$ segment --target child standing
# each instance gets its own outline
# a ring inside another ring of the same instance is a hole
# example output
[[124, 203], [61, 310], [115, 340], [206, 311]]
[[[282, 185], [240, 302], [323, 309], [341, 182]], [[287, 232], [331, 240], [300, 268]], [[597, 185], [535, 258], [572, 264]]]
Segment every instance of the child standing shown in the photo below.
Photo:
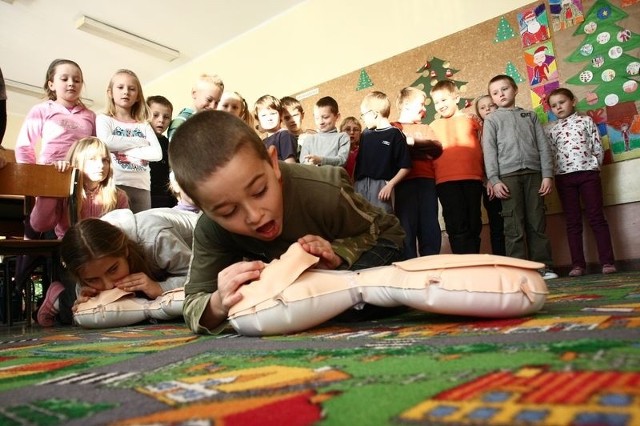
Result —
[[217, 108], [217, 109], [229, 112], [237, 116], [247, 123], [252, 129], [256, 130], [254, 117], [249, 110], [246, 100], [237, 92], [233, 92], [225, 91], [222, 96]]
[[217, 111], [210, 111], [199, 114], [186, 122], [176, 133], [170, 147], [170, 161], [180, 187], [202, 208], [203, 213], [194, 230], [193, 256], [185, 292], [184, 317], [189, 326], [195, 333], [211, 333], [222, 329], [230, 308], [243, 297], [237, 290], [248, 281], [258, 279], [265, 263], [278, 258], [295, 242], [300, 243], [304, 250], [320, 258], [318, 269], [358, 269], [389, 264], [401, 258], [401, 248], [404, 235], [397, 218], [373, 207], [354, 192], [345, 170], [338, 167], [311, 167], [278, 161], [275, 147], [266, 148], [257, 135], [235, 116]]
[[498, 75], [489, 80], [488, 91], [498, 109], [485, 118], [482, 141], [487, 179], [493, 187], [494, 194], [502, 200], [502, 214], [504, 221], [505, 243], [507, 256], [533, 260], [546, 265], [540, 272], [544, 279], [558, 278], [551, 268], [552, 260], [550, 243], [545, 233], [546, 221], [543, 197], [552, 192], [553, 160], [550, 145], [536, 114], [515, 106], [515, 100], [518, 90], [516, 83], [509, 75]]
[[400, 130], [392, 126], [388, 119], [390, 112], [390, 102], [385, 93], [374, 91], [365, 96], [360, 106], [362, 118], [366, 128], [362, 136], [355, 169], [355, 190], [362, 195], [372, 204], [383, 209], [388, 213], [393, 213], [393, 191], [395, 186], [408, 175], [412, 165], [405, 136]]
[[151, 191], [151, 208], [168, 207], [172, 207], [176, 205], [176, 199], [169, 188], [169, 175], [170, 171], [168, 159], [168, 150], [169, 140], [163, 134], [167, 129], [171, 120], [173, 109], [171, 102], [165, 97], [160, 95], [147, 97], [146, 102], [150, 112], [150, 123], [154, 130], [162, 151], [162, 160], [150, 163]]
[[297, 158], [297, 144], [293, 135], [286, 130], [281, 128], [283, 110], [279, 99], [269, 95], [264, 95], [257, 100], [254, 109], [254, 117], [258, 120], [261, 130], [266, 132], [267, 136], [263, 141], [266, 147], [274, 146], [278, 155], [279, 160], [291, 163], [295, 163]]
[[[34, 106], [27, 115], [18, 137], [15, 150], [16, 159], [17, 163], [27, 163], [50, 164], [55, 161], [61, 161], [65, 159], [70, 148], [76, 141], [85, 137], [96, 135], [96, 114], [85, 107], [80, 98], [84, 81], [81, 69], [75, 62], [67, 59], [57, 59], [52, 61], [47, 70], [44, 87], [48, 100]], [[36, 146], [39, 141], [41, 146], [39, 155], [36, 154]]]
[[344, 119], [340, 125], [340, 132], [346, 132], [350, 139], [350, 149], [345, 168], [353, 181], [356, 160], [359, 148], [362, 131], [362, 126], [357, 118], [350, 116]]
[[452, 252], [457, 254], [480, 253], [480, 234], [482, 229], [481, 206], [484, 173], [482, 149], [480, 139], [482, 124], [478, 118], [460, 111], [458, 107], [460, 96], [457, 86], [451, 80], [444, 80], [437, 83], [431, 90], [431, 96], [435, 109], [441, 117], [432, 122], [431, 126], [442, 145], [442, 155], [434, 161], [436, 188], [437, 194], [443, 209], [443, 216]]
[[566, 228], [572, 264], [569, 276], [575, 277], [584, 275], [586, 268], [583, 246], [583, 234], [581, 200], [584, 207], [585, 214], [593, 231], [595, 238], [603, 274], [616, 273], [616, 268], [609, 227], [603, 211], [603, 201], [600, 171], [604, 156], [599, 134], [596, 126], [590, 117], [578, 115], [575, 110], [577, 100], [572, 92], [565, 88], [557, 88], [549, 94], [549, 104], [558, 121], [551, 125], [548, 130], [555, 159], [555, 178], [556, 188], [566, 217]]
[[436, 139], [436, 135], [428, 125], [421, 122], [426, 112], [424, 105], [427, 97], [423, 91], [413, 87], [406, 87], [400, 91], [397, 101], [397, 107], [399, 111], [398, 123], [393, 124], [401, 129], [409, 141], [415, 142], [408, 145], [412, 163], [411, 172], [395, 187], [395, 212], [406, 233], [404, 248], [406, 258], [439, 254], [441, 249], [442, 235], [438, 217], [438, 200], [436, 191], [435, 176], [433, 158], [422, 148], [426, 146], [436, 147], [435, 153], [441, 145]]
[[[504, 235], [504, 222], [502, 216], [502, 204], [500, 199], [493, 194], [493, 189], [491, 184], [486, 181], [486, 189], [483, 193], [483, 204], [487, 213], [490, 235], [490, 241], [493, 254], [498, 255], [505, 256], [506, 254]], [[485, 94], [477, 98], [475, 104], [475, 111], [479, 118], [484, 122], [486, 116], [497, 109], [497, 107], [489, 95]]]
[[304, 143], [305, 139], [308, 134], [314, 134], [317, 132], [312, 129], [305, 129], [301, 126], [305, 115], [304, 110], [300, 101], [293, 97], [289, 96], [286, 96], [280, 99], [280, 100], [283, 111], [282, 118], [282, 122], [290, 133], [291, 133], [296, 141], [298, 148], [298, 158], [302, 146]]
[[149, 123], [149, 111], [145, 101], [140, 82], [135, 73], [129, 70], [121, 69], [116, 72], [110, 81], [107, 90], [107, 98], [108, 106], [106, 114], [99, 114], [96, 120], [97, 136], [106, 143], [111, 153], [115, 181], [117, 185], [127, 193], [131, 209], [134, 213], [151, 208], [151, 187], [149, 162], [162, 160], [162, 150], [154, 130]]
[[336, 101], [331, 97], [327, 96], [322, 98], [317, 101], [314, 107], [314, 119], [318, 133], [306, 136], [304, 145], [302, 146], [299, 159], [300, 163], [322, 166], [320, 165], [345, 166], [350, 148], [350, 138], [346, 133], [337, 131], [336, 124], [340, 116], [338, 105]]
[[168, 131], [168, 138], [171, 139], [176, 129], [190, 117], [197, 112], [208, 109], [215, 110], [219, 104], [224, 88], [224, 84], [222, 80], [219, 76], [215, 75], [202, 74], [196, 81], [192, 89], [191, 94], [193, 101], [193, 107], [186, 107], [181, 110], [176, 118], [171, 121]]

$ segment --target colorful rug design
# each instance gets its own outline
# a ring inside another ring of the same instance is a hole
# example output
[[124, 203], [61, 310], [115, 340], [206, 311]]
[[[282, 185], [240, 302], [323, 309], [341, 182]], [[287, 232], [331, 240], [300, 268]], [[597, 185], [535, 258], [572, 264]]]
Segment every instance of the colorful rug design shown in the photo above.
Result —
[[534, 317], [495, 321], [443, 316], [414, 312], [370, 323], [329, 324], [300, 334], [257, 339], [238, 336], [230, 330], [218, 336], [194, 336], [181, 324], [150, 324], [110, 330], [63, 328], [0, 338], [0, 424], [5, 425], [353, 425], [368, 424], [429, 425], [640, 425], [640, 272], [607, 276], [593, 275], [549, 282], [551, 295], [543, 311]]

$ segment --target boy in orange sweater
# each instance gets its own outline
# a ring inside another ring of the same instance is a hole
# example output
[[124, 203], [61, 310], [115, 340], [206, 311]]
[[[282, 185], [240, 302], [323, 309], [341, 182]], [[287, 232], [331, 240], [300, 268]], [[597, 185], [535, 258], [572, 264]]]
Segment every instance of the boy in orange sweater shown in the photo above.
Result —
[[430, 125], [442, 145], [443, 153], [434, 163], [437, 194], [443, 209], [443, 216], [452, 252], [457, 254], [480, 253], [480, 235], [482, 227], [481, 214], [481, 200], [483, 188], [483, 154], [481, 146], [482, 125], [477, 117], [461, 112], [457, 105], [461, 97], [455, 84], [448, 79], [437, 83], [431, 90], [430, 94], [437, 112], [441, 116]]

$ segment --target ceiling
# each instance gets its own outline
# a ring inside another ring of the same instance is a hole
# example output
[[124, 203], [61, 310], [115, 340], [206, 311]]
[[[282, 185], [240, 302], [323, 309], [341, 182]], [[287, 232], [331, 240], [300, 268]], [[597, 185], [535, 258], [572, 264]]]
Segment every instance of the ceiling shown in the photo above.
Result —
[[[50, 62], [57, 58], [71, 59], [79, 64], [83, 72], [85, 83], [83, 97], [93, 100], [92, 110], [99, 111], [104, 108], [106, 86], [113, 73], [122, 67], [135, 71], [143, 85], [185, 64], [286, 11], [305, 0], [182, 0], [0, 0], [0, 67], [5, 78], [40, 87], [44, 85], [45, 73]], [[170, 62], [76, 29], [76, 22], [83, 14], [178, 51], [181, 56]], [[7, 109], [10, 114], [24, 115], [40, 99], [7, 89]]]

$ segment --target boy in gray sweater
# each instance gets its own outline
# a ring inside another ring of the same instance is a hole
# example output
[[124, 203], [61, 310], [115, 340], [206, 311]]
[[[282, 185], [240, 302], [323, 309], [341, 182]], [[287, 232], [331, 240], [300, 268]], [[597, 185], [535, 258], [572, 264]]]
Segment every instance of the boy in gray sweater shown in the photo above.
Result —
[[337, 131], [336, 124], [340, 116], [337, 102], [332, 97], [326, 96], [317, 101], [314, 107], [314, 119], [318, 133], [306, 136], [303, 144], [301, 148], [299, 160], [301, 164], [322, 165], [345, 166], [350, 149], [350, 138], [346, 133]]
[[545, 264], [545, 268], [540, 271], [544, 279], [558, 278], [551, 268], [552, 260], [550, 243], [545, 233], [546, 223], [545, 209], [543, 197], [551, 193], [553, 186], [553, 159], [550, 146], [543, 129], [535, 113], [515, 106], [515, 98], [519, 90], [514, 80], [506, 75], [497, 75], [490, 80], [488, 90], [491, 97], [498, 109], [486, 117], [483, 130], [482, 145], [488, 185], [496, 196], [502, 200], [502, 212], [507, 256], [536, 261]]

